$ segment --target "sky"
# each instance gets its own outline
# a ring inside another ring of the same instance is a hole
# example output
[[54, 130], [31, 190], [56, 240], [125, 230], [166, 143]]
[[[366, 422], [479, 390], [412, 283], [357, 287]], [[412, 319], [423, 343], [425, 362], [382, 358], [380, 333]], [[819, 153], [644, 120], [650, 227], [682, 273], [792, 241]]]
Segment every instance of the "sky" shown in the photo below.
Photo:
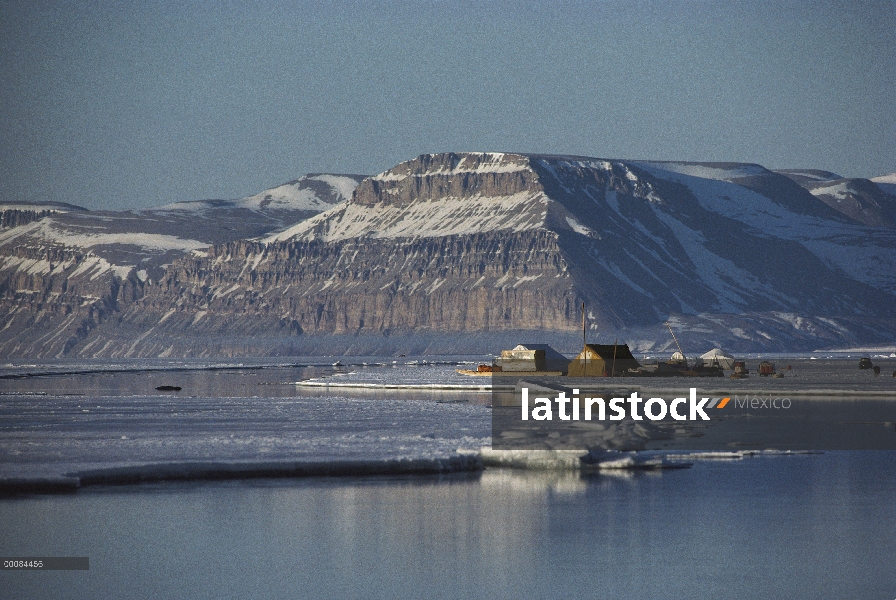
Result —
[[820, 168], [848, 177], [871, 177], [896, 171], [896, 2], [681, 1], [677, 2], [604, 1], [486, 2], [444, 0], [341, 2], [53, 2], [0, 0], [0, 201], [62, 201], [94, 209], [146, 208], [184, 200], [243, 197], [310, 173], [376, 174], [423, 153], [447, 151], [537, 152], [628, 159], [753, 162], [771, 168]]

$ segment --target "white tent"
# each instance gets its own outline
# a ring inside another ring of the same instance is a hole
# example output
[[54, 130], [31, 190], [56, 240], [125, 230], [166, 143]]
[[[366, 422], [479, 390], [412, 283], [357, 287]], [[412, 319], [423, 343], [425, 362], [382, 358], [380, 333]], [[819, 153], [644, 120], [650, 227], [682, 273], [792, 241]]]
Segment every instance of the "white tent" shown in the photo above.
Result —
[[718, 348], [715, 348], [697, 358], [697, 366], [717, 366], [725, 370], [733, 370], [735, 358]]
[[570, 360], [547, 344], [521, 344], [510, 350], [502, 350], [499, 364], [505, 372], [528, 371], [566, 371]]

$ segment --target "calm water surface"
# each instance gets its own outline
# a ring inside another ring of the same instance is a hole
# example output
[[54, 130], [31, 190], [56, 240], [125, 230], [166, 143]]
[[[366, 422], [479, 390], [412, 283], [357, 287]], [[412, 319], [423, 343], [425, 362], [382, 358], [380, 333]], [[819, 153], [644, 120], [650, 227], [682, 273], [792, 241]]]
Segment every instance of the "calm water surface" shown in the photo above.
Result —
[[0, 499], [0, 555], [90, 556], [89, 572], [0, 572], [0, 596], [7, 598], [428, 598], [896, 598], [896, 452], [833, 452], [824, 454], [697, 463], [692, 469], [655, 474], [585, 476], [555, 472], [488, 470], [482, 474], [439, 477], [279, 480], [87, 488], [74, 495]]

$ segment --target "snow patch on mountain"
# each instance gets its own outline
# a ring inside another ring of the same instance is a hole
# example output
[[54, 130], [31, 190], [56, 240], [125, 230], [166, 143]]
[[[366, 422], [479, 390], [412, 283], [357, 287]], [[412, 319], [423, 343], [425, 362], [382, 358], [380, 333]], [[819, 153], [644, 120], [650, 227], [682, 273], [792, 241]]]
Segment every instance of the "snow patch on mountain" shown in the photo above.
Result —
[[813, 195], [817, 196], [826, 195], [831, 196], [839, 200], [846, 199], [852, 191], [848, 182], [840, 182], [833, 185], [814, 188], [809, 190]]
[[200, 214], [212, 210], [219, 208], [223, 205], [228, 207], [233, 205], [232, 201], [216, 200], [198, 200], [196, 201], [186, 201], [173, 203], [137, 212], [142, 213], [153, 213], [176, 212]]
[[266, 208], [275, 209], [280, 208], [292, 210], [312, 210], [321, 211], [331, 207], [329, 203], [324, 202], [313, 190], [300, 188], [295, 184], [286, 184], [234, 202], [234, 206], [256, 210]]
[[[566, 184], [576, 180], [581, 172], [591, 170], [605, 173], [611, 177], [621, 177], [632, 184], [633, 194], [655, 203], [661, 203], [662, 199], [658, 196], [651, 183], [638, 176], [625, 162], [577, 157], [558, 156], [546, 157], [539, 156], [536, 161], [539, 167], [548, 171], [554, 180], [568, 193], [575, 193]], [[616, 193], [609, 187], [609, 182], [606, 187], [607, 193]], [[593, 198], [586, 188], [585, 193]]]
[[207, 247], [208, 244], [197, 240], [185, 239], [170, 235], [134, 232], [108, 233], [99, 231], [91, 232], [84, 230], [78, 231], [56, 222], [51, 216], [38, 221], [0, 233], [0, 245], [5, 245], [19, 237], [28, 237], [31, 244], [40, 241], [48, 244], [82, 248], [92, 248], [100, 246], [117, 245], [135, 246], [148, 251], [163, 251], [176, 250], [187, 251]]
[[[810, 221], [813, 233], [827, 232], [830, 227], [837, 226], [826, 220], [796, 213], [765, 196], [719, 177], [708, 178], [683, 173], [684, 169], [667, 171], [665, 163], [638, 163], [655, 176], [682, 184], [691, 191], [703, 208], [732, 219], [742, 222], [771, 237], [784, 237], [788, 239], [795, 239]], [[730, 168], [727, 172], [745, 172]]]
[[458, 154], [458, 161], [456, 165], [442, 165], [438, 168], [416, 173], [411, 171], [411, 166], [420, 160], [402, 162], [395, 167], [373, 177], [374, 181], [397, 181], [411, 177], [450, 176], [473, 173], [512, 173], [526, 170], [529, 166], [524, 156], [502, 153], [467, 152]]
[[470, 234], [501, 230], [519, 231], [541, 227], [545, 225], [545, 212], [539, 205], [548, 201], [542, 192], [521, 192], [509, 196], [460, 198], [446, 197], [431, 201], [421, 200], [408, 205], [395, 205], [381, 204], [373, 207], [349, 203], [335, 207], [282, 232], [262, 239], [266, 242], [293, 240], [309, 241], [314, 240], [333, 241], [359, 237], [386, 238], [420, 238]]
[[83, 260], [76, 270], [69, 275], [70, 278], [74, 278], [80, 275], [89, 275], [89, 279], [93, 280], [107, 272], [110, 272], [120, 279], [126, 279], [131, 272], [133, 267], [126, 265], [116, 265], [99, 256], [91, 255]]
[[43, 274], [49, 274], [55, 270], [62, 271], [72, 267], [75, 261], [71, 259], [63, 261], [53, 262], [45, 258], [29, 258], [12, 255], [10, 256], [0, 256], [0, 271], [5, 271], [9, 269], [13, 269], [20, 273], [28, 275]]
[[843, 179], [843, 177], [835, 173], [827, 171], [806, 169], [790, 169], [786, 170], [776, 170], [775, 172], [789, 177], [797, 181], [819, 182], [832, 181]]
[[[749, 305], [751, 297], [762, 296], [777, 301], [782, 300], [781, 296], [765, 282], [759, 280], [751, 273], [738, 267], [731, 261], [718, 256], [705, 247], [706, 240], [703, 234], [661, 210], [654, 210], [658, 218], [672, 230], [687, 254], [698, 276], [692, 284], [702, 287], [715, 296], [716, 302], [712, 308], [720, 312], [731, 313], [739, 312]], [[682, 307], [683, 312], [697, 312], [686, 310]]]
[[[225, 209], [246, 209], [254, 211], [296, 211], [319, 212], [330, 208], [334, 205], [349, 200], [362, 177], [327, 174], [305, 175], [298, 179], [237, 200], [207, 200], [178, 202], [151, 209], [144, 212], [158, 212], [173, 211], [203, 213], [210, 211]], [[327, 186], [329, 193], [325, 193], [319, 186], [315, 186], [314, 182]]]
[[575, 218], [568, 216], [564, 218], [566, 222], [571, 228], [571, 229], [577, 233], [591, 237], [597, 237], [594, 231], [578, 222]]
[[319, 175], [307, 176], [307, 180], [320, 181], [334, 188], [340, 197], [340, 202], [350, 200], [354, 191], [360, 181], [355, 178], [344, 176], [325, 174]]
[[665, 171], [665, 163], [653, 164], [641, 163], [656, 176], [673, 180], [688, 187], [703, 208], [745, 224], [758, 236], [795, 241], [804, 246], [826, 264], [837, 268], [849, 276], [879, 289], [896, 293], [896, 252], [896, 231], [870, 227], [797, 213], [770, 198], [734, 183], [697, 177], [673, 171]]
[[[359, 182], [354, 178], [345, 176], [329, 175], [314, 175], [305, 177], [236, 201], [234, 206], [256, 210], [266, 209], [285, 210], [321, 211], [331, 208], [334, 204], [348, 201]], [[308, 186], [308, 181], [316, 181], [324, 183], [331, 187], [336, 196], [336, 202], [332, 202], [322, 196], [313, 188]]]
[[878, 188], [885, 193], [896, 198], [896, 173], [893, 173], [873, 178], [870, 181], [877, 185]]
[[888, 174], [871, 178], [871, 181], [878, 183], [892, 184], [896, 184], [896, 172]]
[[631, 163], [638, 166], [649, 167], [671, 173], [675, 173], [703, 179], [729, 181], [735, 179], [760, 175], [769, 174], [768, 170], [760, 165], [752, 164], [702, 163], [667, 162], [645, 162], [638, 161]]
[[66, 275], [70, 279], [85, 275], [90, 280], [94, 280], [105, 273], [110, 272], [120, 279], [127, 278], [133, 268], [129, 266], [115, 265], [103, 258], [92, 254], [89, 254], [77, 261], [70, 257], [65, 260], [57, 261], [52, 261], [46, 258], [29, 258], [12, 255], [0, 256], [0, 271], [13, 270], [18, 273], [28, 275], [48, 275], [52, 273], [61, 273], [70, 269], [77, 264], [77, 268]]

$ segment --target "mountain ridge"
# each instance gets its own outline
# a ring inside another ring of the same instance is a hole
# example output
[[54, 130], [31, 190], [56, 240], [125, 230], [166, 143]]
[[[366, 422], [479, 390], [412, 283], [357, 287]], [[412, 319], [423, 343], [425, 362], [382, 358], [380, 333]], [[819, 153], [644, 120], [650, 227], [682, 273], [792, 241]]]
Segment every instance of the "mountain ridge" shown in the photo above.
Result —
[[176, 256], [160, 276], [145, 283], [132, 303], [112, 308], [116, 314], [64, 350], [80, 356], [162, 356], [255, 353], [312, 353], [322, 348], [410, 348], [426, 351], [489, 350], [483, 345], [507, 338], [574, 340], [581, 327], [580, 303], [588, 303], [590, 330], [627, 339], [641, 352], [668, 346], [667, 320], [678, 324], [680, 337], [697, 348], [711, 343], [735, 350], [801, 350], [857, 343], [888, 343], [896, 338], [896, 231], [884, 225], [870, 226], [825, 203], [808, 188], [837, 174], [805, 171], [776, 172], [756, 164], [634, 161], [558, 155], [497, 153], [444, 153], [419, 156], [359, 182], [350, 199], [272, 233], [213, 245]]

